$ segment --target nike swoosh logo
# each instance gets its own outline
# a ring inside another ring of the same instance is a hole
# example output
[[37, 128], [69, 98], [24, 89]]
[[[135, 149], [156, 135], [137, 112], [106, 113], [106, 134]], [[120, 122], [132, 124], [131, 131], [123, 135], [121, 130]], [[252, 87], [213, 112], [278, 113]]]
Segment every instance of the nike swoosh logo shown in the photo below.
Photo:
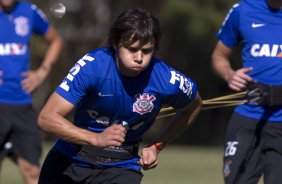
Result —
[[251, 27], [254, 28], [256, 28], [265, 26], [265, 24], [260, 24], [252, 23]]
[[100, 92], [99, 91], [98, 96], [105, 97], [109, 96], [113, 96], [113, 94], [103, 94]]

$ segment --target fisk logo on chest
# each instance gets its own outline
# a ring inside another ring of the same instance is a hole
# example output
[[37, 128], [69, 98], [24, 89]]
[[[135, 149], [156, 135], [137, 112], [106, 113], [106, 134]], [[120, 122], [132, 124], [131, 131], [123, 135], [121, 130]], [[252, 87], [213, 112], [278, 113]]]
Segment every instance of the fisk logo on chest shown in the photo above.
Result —
[[137, 100], [133, 105], [133, 112], [136, 112], [142, 115], [146, 113], [147, 113], [151, 112], [154, 106], [154, 104], [152, 103], [156, 98], [155, 96], [151, 95], [151, 96], [147, 93], [143, 93], [145, 94], [139, 94], [135, 95], [135, 96]]

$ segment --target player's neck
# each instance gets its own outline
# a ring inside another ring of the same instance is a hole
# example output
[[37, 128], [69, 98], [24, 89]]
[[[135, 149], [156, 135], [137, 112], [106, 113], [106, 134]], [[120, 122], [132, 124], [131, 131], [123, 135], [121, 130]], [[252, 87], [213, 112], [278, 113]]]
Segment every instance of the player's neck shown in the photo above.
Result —
[[267, 0], [270, 7], [278, 9], [282, 9], [282, 0]]

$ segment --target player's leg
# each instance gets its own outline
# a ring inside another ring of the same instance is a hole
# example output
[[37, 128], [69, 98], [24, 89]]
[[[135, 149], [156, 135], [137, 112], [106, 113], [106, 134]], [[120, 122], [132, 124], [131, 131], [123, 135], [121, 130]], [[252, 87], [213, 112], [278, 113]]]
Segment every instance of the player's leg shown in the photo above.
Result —
[[264, 184], [281, 184], [282, 178], [281, 174], [282, 166], [282, 154], [277, 152], [273, 150], [268, 150], [266, 154], [266, 167], [264, 173]]
[[69, 184], [74, 184], [78, 183], [83, 184], [97, 184], [95, 183], [104, 184], [140, 184], [143, 176], [141, 172], [139, 172], [132, 170], [120, 168], [107, 168], [109, 169], [90, 168], [83, 166], [78, 165], [80, 164], [75, 164], [66, 156], [53, 148], [51, 149], [46, 157], [41, 170], [38, 184], [60, 184], [64, 183]]
[[38, 180], [40, 171], [40, 167], [29, 162], [22, 158], [18, 157], [17, 159], [17, 163], [19, 167], [19, 169], [25, 184], [38, 184]]
[[[246, 118], [234, 113], [232, 116], [227, 128], [226, 137], [224, 151], [224, 178], [225, 184], [242, 184], [240, 183], [248, 184], [249, 176], [252, 175], [252, 181], [254, 174], [262, 169], [257, 170], [253, 170], [250, 168], [257, 166], [258, 162], [260, 159], [260, 146], [256, 145], [258, 140], [256, 134], [258, 122], [257, 120]], [[250, 159], [253, 159], [251, 163]], [[255, 179], [259, 180], [259, 177]]]
[[251, 154], [246, 155], [246, 161], [245, 165], [242, 165], [242, 169], [239, 172], [235, 180], [235, 183], [238, 184], [244, 183], [245, 184], [257, 184], [262, 175], [264, 167], [264, 162], [265, 158], [264, 154], [261, 150], [261, 145], [259, 145], [253, 149]]
[[26, 184], [30, 184], [37, 183], [38, 181], [40, 171], [39, 162], [40, 157], [41, 153], [41, 136], [39, 130], [37, 126], [35, 113], [33, 111], [31, 105], [23, 105], [19, 106], [15, 106], [14, 119], [15, 123], [13, 131], [13, 135], [11, 139], [13, 144], [12, 153], [11, 158], [18, 164], [20, 172]]
[[72, 176], [72, 172], [76, 169], [72, 169], [71, 162], [67, 157], [58, 151], [53, 148], [49, 152], [46, 157], [42, 166], [39, 178], [39, 180], [38, 184], [60, 184], [65, 183], [70, 184], [81, 183], [78, 181], [74, 181], [72, 177], [75, 177], [76, 173], [77, 174], [79, 178], [80, 176], [86, 173], [81, 173], [81, 174], [76, 171]]
[[[65, 155], [53, 148], [52, 148], [46, 157], [40, 172], [39, 183], [37, 184], [78, 184], [76, 183], [85, 184], [83, 183], [88, 184], [92, 183], [93, 179], [96, 178], [100, 178], [101, 174], [104, 169], [100, 169], [90, 168], [84, 166], [80, 166], [79, 164], [72, 163], [72, 161]], [[100, 183], [101, 184], [100, 182], [96, 182], [96, 183]]]
[[269, 123], [267, 124], [267, 128], [264, 134], [266, 142], [264, 147], [265, 155], [265, 164], [264, 179], [264, 183], [267, 184], [280, 184], [282, 180], [282, 173], [281, 175], [282, 167], [282, 145], [281, 147], [282, 139], [282, 122], [277, 122], [275, 123]]
[[[12, 133], [12, 122], [10, 118], [13, 114], [10, 111], [10, 110], [9, 106], [4, 105], [0, 104], [0, 126], [1, 124], [0, 133], [0, 172], [2, 171], [2, 163], [4, 159], [11, 149], [11, 144], [9, 141], [11, 137]], [[1, 174], [0, 173], [0, 178], [1, 178]]]

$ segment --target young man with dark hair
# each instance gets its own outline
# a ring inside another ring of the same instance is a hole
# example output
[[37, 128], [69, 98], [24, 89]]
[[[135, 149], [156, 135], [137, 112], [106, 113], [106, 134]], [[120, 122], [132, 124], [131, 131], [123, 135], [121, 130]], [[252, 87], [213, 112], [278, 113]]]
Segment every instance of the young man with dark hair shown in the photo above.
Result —
[[[129, 183], [134, 184], [140, 183], [142, 178], [141, 168], [147, 170], [157, 166], [157, 158], [160, 151], [186, 128], [200, 111], [201, 101], [195, 82], [178, 71], [168, 66], [161, 60], [155, 57], [154, 54], [159, 45], [160, 31], [158, 20], [147, 11], [143, 9], [129, 9], [119, 15], [111, 27], [108, 42], [108, 47], [96, 49], [83, 56], [75, 65], [57, 89], [51, 96], [41, 112], [39, 118], [39, 125], [41, 129], [59, 138], [47, 156], [42, 168], [39, 181], [40, 184], [83, 183], [102, 183], [106, 184], [115, 183], [125, 184]], [[172, 121], [160, 135], [155, 137], [153, 142], [141, 150], [141, 156], [138, 155], [139, 145], [143, 134], [150, 128], [163, 105], [168, 105], [176, 108], [176, 114]], [[65, 117], [71, 110], [75, 110], [73, 122], [69, 121]]]

